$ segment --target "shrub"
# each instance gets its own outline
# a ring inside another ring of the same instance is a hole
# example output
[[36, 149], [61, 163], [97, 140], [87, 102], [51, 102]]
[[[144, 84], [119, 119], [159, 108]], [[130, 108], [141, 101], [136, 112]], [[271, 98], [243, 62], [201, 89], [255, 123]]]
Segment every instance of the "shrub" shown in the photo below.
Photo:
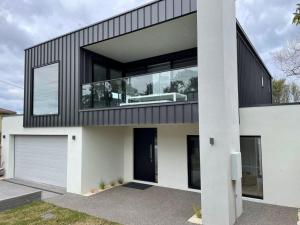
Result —
[[194, 214], [195, 214], [197, 218], [202, 218], [202, 215], [201, 208], [195, 205], [193, 207]]
[[104, 190], [106, 185], [105, 184], [102, 180], [99, 185], [99, 189]]
[[111, 187], [114, 187], [115, 185], [115, 181], [111, 181], [110, 184]]
[[124, 182], [123, 178], [119, 178], [118, 181], [119, 184], [123, 184]]

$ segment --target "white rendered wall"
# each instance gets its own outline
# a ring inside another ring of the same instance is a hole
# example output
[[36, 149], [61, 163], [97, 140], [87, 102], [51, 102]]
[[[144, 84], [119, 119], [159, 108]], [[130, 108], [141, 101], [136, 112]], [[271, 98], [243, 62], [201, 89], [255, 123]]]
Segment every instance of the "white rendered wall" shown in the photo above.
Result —
[[[67, 192], [81, 194], [81, 174], [82, 138], [82, 128], [78, 127], [70, 128], [23, 128], [23, 116], [11, 116], [9, 117], [4, 117], [2, 123], [2, 148], [3, 158], [5, 162], [6, 178], [13, 178], [14, 174], [14, 136], [17, 135], [64, 135], [68, 136], [68, 145], [67, 156], [68, 160], [67, 165]], [[72, 135], [76, 135], [76, 140], [72, 140]], [[4, 134], [6, 138], [3, 138]]]
[[[180, 189], [185, 190], [190, 190], [188, 187], [188, 177], [187, 154], [187, 135], [198, 135], [198, 124], [190, 124], [186, 125], [168, 125], [146, 126], [157, 128], [157, 132], [158, 156], [158, 181], [157, 185], [165, 187]], [[133, 129], [136, 127], [126, 127], [124, 135], [124, 176], [125, 180], [129, 181], [133, 181]]]
[[294, 207], [300, 208], [300, 105], [290, 105], [288, 106], [274, 106], [264, 107], [242, 108], [240, 110], [240, 135], [261, 136], [262, 158], [264, 202], [272, 204]]
[[[239, 139], [238, 96], [236, 27], [235, 6], [235, 0], [202, 0], [197, 2], [198, 63], [199, 70], [198, 79], [199, 119], [200, 129], [201, 181], [202, 191], [201, 200], [203, 223], [206, 225], [232, 225], [242, 212], [241, 179], [234, 182], [231, 179], [231, 152], [240, 152]], [[214, 145], [210, 145], [210, 138], [214, 138]], [[241, 162], [239, 162], [237, 168], [241, 169]]]
[[98, 187], [100, 182], [103, 181], [107, 184], [112, 181], [117, 181], [118, 178], [123, 177], [123, 172], [124, 150], [123, 144], [124, 142], [124, 132], [122, 127], [83, 127], [83, 141], [82, 174], [82, 193], [86, 193], [90, 191], [94, 188]]

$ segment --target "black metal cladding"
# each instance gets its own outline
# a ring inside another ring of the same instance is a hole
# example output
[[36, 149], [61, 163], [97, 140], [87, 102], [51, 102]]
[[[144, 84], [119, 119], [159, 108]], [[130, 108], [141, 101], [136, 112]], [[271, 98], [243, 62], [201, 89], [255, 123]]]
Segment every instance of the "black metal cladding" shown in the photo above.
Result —
[[[24, 111], [24, 127], [52, 127], [75, 126], [102, 125], [148, 124], [167, 123], [193, 123], [198, 122], [198, 106], [197, 102], [182, 103], [129, 107], [86, 111], [80, 111], [80, 83], [82, 82], [80, 74], [81, 69], [80, 66], [80, 47], [105, 40], [138, 30], [169, 20], [185, 15], [196, 12], [196, 4], [197, 0], [161, 0], [146, 5], [120, 15], [79, 30], [48, 41], [25, 50], [25, 70]], [[32, 79], [34, 67], [41, 66], [54, 62], [59, 61], [59, 115], [36, 116], [32, 116], [32, 107], [33, 101], [32, 96]]]
[[240, 107], [257, 105], [268, 104], [272, 104], [272, 78], [260, 59], [251, 45], [244, 33], [238, 25], [237, 28], [237, 39], [238, 69], [239, 103]]

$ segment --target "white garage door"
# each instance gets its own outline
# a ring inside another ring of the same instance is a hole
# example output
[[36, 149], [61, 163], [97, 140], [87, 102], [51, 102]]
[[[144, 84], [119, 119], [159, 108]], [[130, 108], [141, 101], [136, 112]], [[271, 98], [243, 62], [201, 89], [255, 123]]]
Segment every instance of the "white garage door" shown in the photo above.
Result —
[[53, 185], [61, 187], [66, 187], [67, 167], [67, 136], [15, 136], [15, 178]]

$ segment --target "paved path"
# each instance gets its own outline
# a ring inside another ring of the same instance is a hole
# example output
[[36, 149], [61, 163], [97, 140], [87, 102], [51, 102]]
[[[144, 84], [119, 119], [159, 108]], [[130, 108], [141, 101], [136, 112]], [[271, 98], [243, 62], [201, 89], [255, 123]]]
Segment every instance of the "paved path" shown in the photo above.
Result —
[[126, 225], [183, 225], [193, 214], [193, 204], [200, 203], [200, 195], [196, 193], [158, 187], [154, 187], [144, 190], [140, 190], [123, 187], [116, 187], [116, 188], [108, 190], [90, 197], [83, 197], [81, 196], [68, 194], [62, 197], [47, 200], [47, 201], [61, 206], [80, 211], [116, 222]]
[[[108, 190], [90, 197], [85, 197], [77, 195], [68, 194], [45, 200], [59, 206], [68, 208], [87, 213], [91, 215], [106, 219], [126, 225], [191, 225], [185, 221], [192, 216], [193, 212], [192, 208], [194, 204], [200, 204], [200, 194], [189, 192], [159, 187], [154, 187], [144, 190], [139, 190], [123, 187], [116, 187], [116, 188]], [[297, 210], [292, 208], [288, 208], [249, 202], [244, 202], [244, 214], [235, 225], [295, 225], [297, 218]]]
[[244, 201], [243, 205], [244, 209], [244, 213], [243, 214], [239, 219], [236, 225], [296, 225], [297, 223], [297, 209], [277, 206], [257, 203]]

